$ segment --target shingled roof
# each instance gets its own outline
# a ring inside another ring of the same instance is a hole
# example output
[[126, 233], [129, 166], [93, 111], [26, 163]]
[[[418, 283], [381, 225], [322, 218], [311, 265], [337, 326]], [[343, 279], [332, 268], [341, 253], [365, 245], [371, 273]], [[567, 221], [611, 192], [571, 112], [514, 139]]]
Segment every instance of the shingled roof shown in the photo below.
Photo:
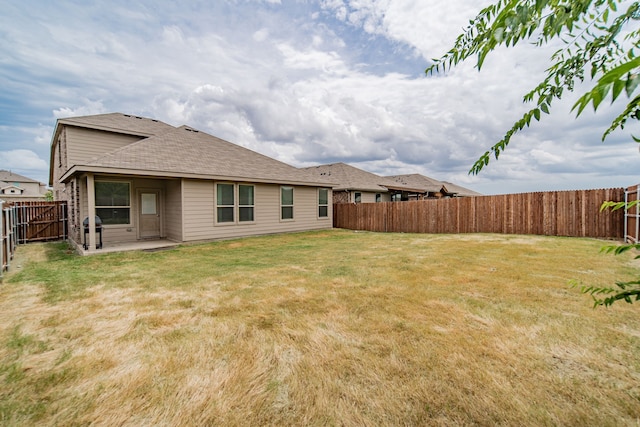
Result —
[[10, 184], [15, 182], [22, 183], [36, 183], [40, 184], [40, 182], [36, 180], [17, 174], [14, 172], [6, 170], [0, 170], [0, 181]]
[[309, 173], [269, 157], [187, 126], [181, 126], [170, 131], [135, 142], [82, 165], [77, 166], [71, 170], [139, 174], [161, 176], [192, 177], [211, 179], [224, 179], [242, 181], [317, 185], [326, 184], [330, 187], [329, 180], [313, 177]]
[[[443, 190], [444, 184], [439, 181], [420, 174], [410, 174], [406, 175], [401, 175], [387, 176], [387, 178], [401, 185], [414, 188], [418, 188], [425, 192], [432, 192], [434, 193]], [[448, 193], [448, 189], [444, 189], [443, 193]]]
[[358, 190], [376, 192], [385, 192], [389, 190], [384, 184], [392, 184], [389, 180], [380, 176], [349, 165], [341, 162], [337, 163], [316, 166], [303, 168], [317, 177], [329, 180], [331, 182], [335, 183], [334, 190]]
[[168, 124], [158, 120], [139, 116], [120, 113], [109, 113], [96, 115], [64, 118], [58, 119], [56, 129], [56, 134], [60, 125], [69, 125], [126, 134], [145, 136], [150, 136], [164, 133], [176, 128]]
[[478, 196], [482, 196], [483, 194], [455, 184], [449, 182], [443, 181], [443, 183], [450, 192], [455, 193], [456, 196], [471, 197]]
[[388, 176], [386, 177], [404, 185], [420, 188], [424, 191], [435, 192], [441, 191], [445, 195], [469, 197], [474, 196], [481, 196], [482, 194], [455, 184], [445, 181], [441, 181], [419, 174], [409, 174], [403, 175]]

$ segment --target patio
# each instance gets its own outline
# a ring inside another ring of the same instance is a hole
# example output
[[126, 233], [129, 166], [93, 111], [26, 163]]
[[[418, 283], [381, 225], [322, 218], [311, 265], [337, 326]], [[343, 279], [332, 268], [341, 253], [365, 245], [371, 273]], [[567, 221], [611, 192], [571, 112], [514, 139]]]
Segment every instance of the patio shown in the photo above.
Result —
[[86, 250], [80, 245], [76, 248], [80, 255], [92, 255], [115, 252], [136, 251], [145, 251], [149, 252], [171, 248], [180, 245], [181, 243], [166, 239], [155, 239], [153, 240], [141, 240], [134, 242], [113, 243], [105, 244], [102, 249]]

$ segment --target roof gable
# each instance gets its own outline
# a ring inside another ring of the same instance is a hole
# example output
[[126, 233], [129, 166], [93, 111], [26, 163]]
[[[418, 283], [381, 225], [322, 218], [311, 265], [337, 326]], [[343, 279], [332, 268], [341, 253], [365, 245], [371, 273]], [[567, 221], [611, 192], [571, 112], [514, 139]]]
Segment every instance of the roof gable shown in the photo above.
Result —
[[0, 188], [0, 192], [3, 194], [15, 194], [15, 191], [12, 190], [18, 190], [19, 194], [20, 194], [24, 193], [25, 189], [15, 185], [7, 185]]

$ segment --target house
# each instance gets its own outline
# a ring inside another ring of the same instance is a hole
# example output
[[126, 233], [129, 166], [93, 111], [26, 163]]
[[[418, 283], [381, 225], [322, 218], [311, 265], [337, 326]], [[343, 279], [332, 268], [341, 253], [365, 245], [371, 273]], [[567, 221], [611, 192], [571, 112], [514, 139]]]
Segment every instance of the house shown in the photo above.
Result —
[[27, 201], [45, 201], [47, 190], [44, 183], [32, 179], [15, 173], [15, 172], [4, 170], [0, 170], [0, 199], [8, 202]]
[[418, 174], [387, 176], [380, 176], [349, 165], [344, 163], [335, 163], [304, 168], [318, 178], [327, 179], [335, 183], [333, 190], [333, 203], [365, 203], [432, 199], [439, 198], [478, 195], [480, 194], [456, 185], [443, 182]]
[[483, 194], [455, 184], [449, 182], [443, 181], [443, 183], [449, 191], [453, 192], [453, 197], [470, 197], [483, 196]]
[[358, 203], [387, 202], [395, 200], [400, 200], [402, 194], [412, 194], [421, 193], [420, 189], [407, 185], [403, 185], [386, 178], [363, 170], [341, 162], [336, 163], [303, 168], [317, 178], [325, 179], [335, 183], [333, 189], [333, 199], [334, 203]]
[[332, 194], [330, 181], [310, 176], [304, 171], [188, 126], [175, 127], [157, 120], [119, 113], [58, 119], [56, 123], [51, 143], [50, 183], [56, 200], [67, 200], [69, 205], [70, 238], [78, 246], [85, 245], [90, 251], [103, 244], [134, 242], [151, 239], [166, 239], [176, 242], [189, 242], [287, 232], [332, 228]]
[[435, 180], [435, 179], [419, 174], [410, 174], [404, 175], [387, 176], [386, 178], [390, 179], [400, 185], [403, 185], [420, 188], [424, 193], [425, 198], [440, 198], [481, 196], [482, 194], [455, 184], [448, 182]]

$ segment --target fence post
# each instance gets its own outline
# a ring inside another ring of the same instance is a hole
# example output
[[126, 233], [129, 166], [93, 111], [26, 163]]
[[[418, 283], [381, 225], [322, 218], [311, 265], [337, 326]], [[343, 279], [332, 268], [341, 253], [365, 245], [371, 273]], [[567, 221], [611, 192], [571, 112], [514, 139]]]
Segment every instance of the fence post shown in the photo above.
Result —
[[0, 242], [3, 242], [0, 245], [0, 261], [2, 265], [0, 269], [0, 279], [2, 279], [4, 275], [5, 266], [4, 259], [4, 219], [4, 204], [1, 200], [0, 203]]
[[8, 271], [11, 263], [12, 252], [11, 243], [11, 234], [12, 236], [11, 227], [10, 220], [9, 220], [11, 213], [11, 208], [3, 208], [3, 214], [5, 223], [6, 243], [6, 249], [5, 247], [7, 258], [7, 262], [6, 266]]

